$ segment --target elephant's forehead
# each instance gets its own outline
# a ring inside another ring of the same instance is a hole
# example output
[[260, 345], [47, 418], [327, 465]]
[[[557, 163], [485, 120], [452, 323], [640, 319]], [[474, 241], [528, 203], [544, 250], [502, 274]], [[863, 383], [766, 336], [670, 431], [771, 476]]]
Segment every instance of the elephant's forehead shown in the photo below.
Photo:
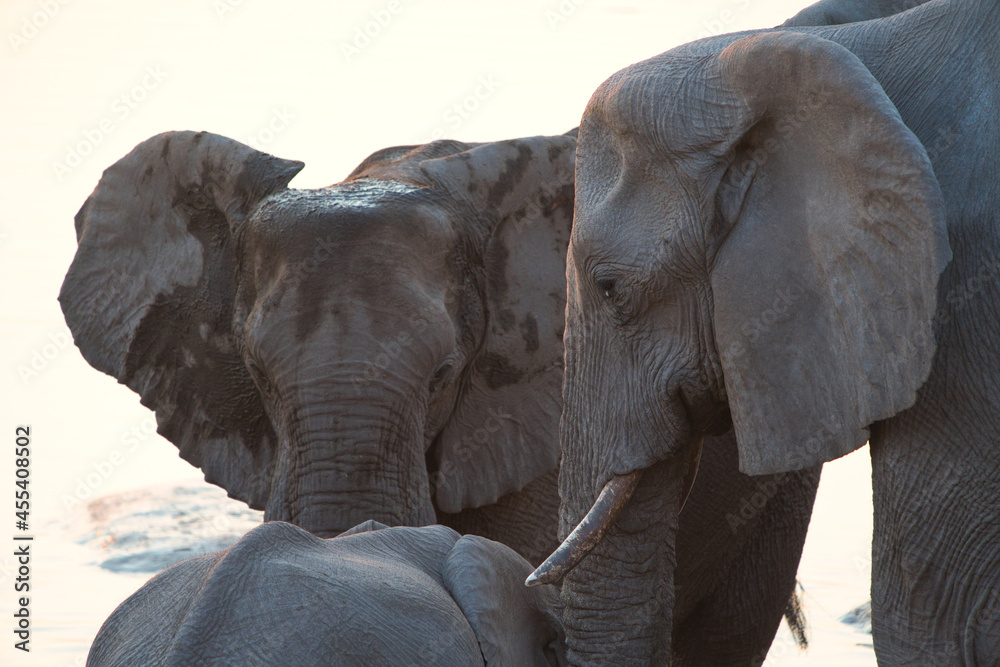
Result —
[[413, 193], [423, 189], [415, 185], [392, 180], [378, 179], [359, 179], [359, 180], [338, 184], [319, 190], [322, 195], [318, 200], [323, 206], [343, 208], [376, 208], [388, 200], [399, 196]]
[[295, 238], [311, 238], [317, 234], [343, 245], [369, 241], [376, 238], [406, 239], [415, 236], [432, 238], [450, 235], [451, 229], [442, 210], [421, 187], [396, 181], [377, 179], [361, 179], [324, 188], [308, 190], [287, 190], [265, 199], [250, 220], [254, 233], [278, 242], [287, 248], [294, 244]]
[[335, 184], [324, 188], [312, 189], [288, 189], [271, 196], [262, 202], [254, 218], [261, 220], [268, 220], [271, 224], [285, 222], [306, 216], [326, 215], [333, 216], [361, 212], [377, 212], [389, 207], [415, 206], [425, 199], [414, 194], [426, 189], [398, 181], [378, 179], [361, 179], [351, 182]]
[[644, 254], [658, 244], [676, 242], [685, 226], [698, 219], [698, 210], [695, 198], [685, 189], [677, 178], [668, 181], [659, 176], [653, 177], [640, 171], [626, 168], [610, 183], [594, 182], [586, 184], [587, 193], [578, 196], [571, 238], [572, 253], [589, 255], [597, 253], [628, 254], [634, 252]]

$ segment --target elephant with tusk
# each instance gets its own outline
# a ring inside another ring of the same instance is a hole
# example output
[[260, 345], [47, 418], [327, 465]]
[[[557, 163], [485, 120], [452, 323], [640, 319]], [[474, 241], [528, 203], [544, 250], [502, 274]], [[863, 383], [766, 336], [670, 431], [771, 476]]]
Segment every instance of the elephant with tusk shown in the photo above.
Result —
[[998, 600], [1000, 549], [1000, 288], [995, 257], [1000, 248], [997, 189], [1000, 81], [1000, 5], [991, 0], [933, 0], [891, 17], [830, 27], [791, 27], [718, 36], [687, 44], [615, 73], [591, 97], [579, 129], [575, 217], [567, 263], [568, 292], [560, 472], [561, 533], [573, 536], [532, 578], [536, 582], [562, 581], [569, 660], [574, 664], [665, 665], [671, 658], [678, 517], [694, 449], [702, 436], [734, 429], [742, 471], [755, 475], [801, 471], [845, 455], [869, 442], [873, 466], [872, 625], [879, 664], [984, 664], [1000, 655]]

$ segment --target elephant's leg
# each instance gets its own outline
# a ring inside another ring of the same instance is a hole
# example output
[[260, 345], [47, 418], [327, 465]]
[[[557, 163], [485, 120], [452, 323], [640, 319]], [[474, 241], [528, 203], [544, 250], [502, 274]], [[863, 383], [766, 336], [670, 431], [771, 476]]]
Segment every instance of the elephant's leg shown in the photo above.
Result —
[[[872, 444], [874, 523], [872, 554], [872, 612], [874, 643], [880, 662], [887, 664], [925, 664], [976, 665], [994, 664], [1000, 653], [1000, 512], [1000, 452], [986, 433], [973, 433], [973, 419], [960, 420], [967, 433], [962, 434], [958, 419], [945, 414], [932, 414], [918, 423], [898, 417], [873, 430]], [[935, 424], [932, 434], [925, 424]]]
[[558, 470], [554, 469], [531, 482], [518, 492], [503, 496], [494, 504], [472, 509], [467, 509], [455, 514], [449, 514], [438, 511], [437, 521], [463, 534], [479, 535], [506, 544], [535, 566], [544, 561], [558, 546], [557, 532], [559, 505], [558, 482]]
[[731, 434], [706, 441], [702, 467], [691, 500], [682, 515], [678, 541], [677, 601], [673, 639], [672, 665], [757, 665], [762, 664], [794, 590], [796, 574], [819, 481], [820, 468], [760, 477], [749, 477], [739, 473], [735, 440]]

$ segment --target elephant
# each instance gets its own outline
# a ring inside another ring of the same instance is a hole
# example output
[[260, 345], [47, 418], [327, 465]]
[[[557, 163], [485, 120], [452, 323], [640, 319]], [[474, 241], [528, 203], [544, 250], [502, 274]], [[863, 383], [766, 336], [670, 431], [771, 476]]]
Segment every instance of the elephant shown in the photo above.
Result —
[[[441, 141], [422, 146], [384, 148], [363, 161], [344, 183], [319, 190], [285, 189], [300, 163], [277, 159], [215, 134], [167, 133], [150, 139], [109, 169], [77, 218], [79, 249], [60, 299], [77, 343], [88, 362], [135, 389], [157, 413], [160, 431], [230, 495], [265, 511], [265, 520], [286, 520], [326, 537], [369, 519], [392, 525], [434, 522], [505, 543], [536, 566], [557, 546], [558, 490], [554, 468], [517, 490], [522, 480], [556, 465], [561, 394], [566, 252], [572, 213], [575, 130], [566, 135], [477, 144]], [[805, 624], [793, 603], [795, 575], [819, 478], [819, 469], [754, 479], [738, 473], [736, 439], [730, 434], [710, 439], [687, 504], [677, 542], [679, 578], [676, 654], [698, 664], [710, 649], [759, 655], [766, 651], [784, 614], [795, 629]], [[365, 475], [353, 484], [332, 475], [296, 480], [297, 461], [336, 460], [335, 442], [351, 442], [347, 428], [381, 406], [388, 414], [408, 405], [421, 425], [398, 442], [377, 431], [343, 455]], [[289, 371], [317, 373], [312, 393], [332, 413], [305, 434], [294, 428]], [[378, 470], [359, 459], [381, 451], [414, 467], [403, 479], [420, 477], [419, 493], [405, 500], [387, 495]], [[317, 516], [309, 504], [329, 505], [340, 494], [343, 513]], [[493, 505], [479, 506], [500, 491], [508, 492]], [[412, 377], [387, 367], [388, 356]], [[490, 421], [491, 408], [511, 416]]]
[[806, 621], [796, 590], [796, 576], [821, 475], [821, 465], [804, 470], [752, 477], [739, 472], [737, 440], [731, 430], [722, 436], [706, 436], [697, 466], [697, 475], [679, 518], [676, 537], [675, 601], [672, 632], [671, 663], [674, 667], [722, 665], [760, 665], [765, 660], [783, 616], [798, 646], [806, 648]]
[[783, 23], [780, 27], [837, 25], [886, 17], [902, 12], [924, 3], [929, 0], [823, 0], [807, 7]]
[[217, 134], [169, 131], [148, 139], [108, 169], [76, 217], [78, 249], [58, 297], [75, 341], [88, 363], [132, 388], [157, 415], [158, 431], [212, 482], [273, 520], [290, 521], [320, 536], [333, 536], [369, 518], [390, 525], [419, 526], [438, 523], [503, 542], [537, 565], [556, 545], [557, 473], [564, 302], [564, 261], [572, 213], [575, 136], [538, 137], [479, 144], [445, 141], [384, 149], [368, 157], [341, 183], [319, 189], [286, 188], [304, 163], [276, 158]]
[[227, 551], [191, 558], [162, 572], [123, 602], [102, 625], [89, 652], [87, 667], [225, 665], [239, 666], [264, 665], [530, 665], [545, 666], [565, 664], [560, 642], [561, 626], [558, 617], [558, 592], [552, 587], [528, 591], [521, 585], [532, 566], [508, 547], [478, 536], [462, 536], [445, 526], [387, 527], [370, 520], [334, 538], [322, 539], [292, 524], [276, 521], [260, 524]]
[[874, 647], [880, 664], [990, 664], [1000, 652], [1000, 291], [996, 258], [1000, 244], [997, 142], [1000, 5], [993, 1], [933, 0], [891, 17], [839, 26], [759, 30], [713, 37], [686, 44], [615, 73], [594, 92], [579, 125], [575, 213], [568, 258], [560, 485], [562, 547], [528, 579], [531, 584], [562, 580], [568, 654], [571, 664], [664, 664], [669, 658], [674, 597], [674, 539], [682, 490], [701, 435], [734, 429], [741, 471], [755, 476], [809, 468], [869, 444], [873, 483], [872, 614]]

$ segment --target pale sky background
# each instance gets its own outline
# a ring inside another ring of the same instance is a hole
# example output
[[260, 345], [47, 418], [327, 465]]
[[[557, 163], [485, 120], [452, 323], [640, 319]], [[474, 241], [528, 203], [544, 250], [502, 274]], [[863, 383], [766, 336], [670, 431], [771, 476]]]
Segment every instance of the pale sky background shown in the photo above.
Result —
[[[75, 251], [73, 217], [106, 168], [143, 140], [164, 130], [209, 130], [307, 164], [291, 186], [316, 187], [339, 181], [374, 150], [393, 145], [420, 143], [441, 136], [475, 142], [563, 132], [575, 126], [591, 92], [615, 70], [708, 34], [777, 25], [809, 3], [798, 0], [704, 0], [697, 2], [650, 0], [455, 1], [183, 0], [156, 3], [115, 0], [5, 0], [0, 7], [0, 152], [0, 290], [5, 311], [0, 330], [0, 401], [3, 405], [0, 456], [0, 554], [7, 554], [13, 533], [14, 427], [30, 423], [32, 430], [32, 528], [63, 519], [72, 501], [164, 481], [201, 478], [201, 473], [178, 458], [175, 447], [155, 435], [153, 417], [134, 393], [87, 365], [71, 342], [55, 297]], [[867, 599], [867, 542], [871, 524], [867, 449], [827, 469], [823, 485], [840, 484], [831, 504], [819, 507], [811, 532], [826, 531], [817, 572], [829, 573], [841, 562], [845, 571], [806, 590], [831, 589], [833, 597], [815, 602], [830, 619]], [[0, 664], [35, 665], [80, 664], [80, 648], [71, 642], [56, 652], [60, 620], [48, 616], [49, 630], [29, 657], [12, 651], [9, 639], [14, 595], [9, 584], [9, 557], [0, 556], [0, 620]], [[46, 534], [35, 543], [39, 586], [60, 576], [45, 569], [65, 549], [59, 534]], [[39, 620], [93, 593], [52, 588], [31, 603]], [[93, 603], [97, 625], [126, 593]], [[872, 664], [869, 654], [845, 648], [841, 664]], [[837, 640], [850, 648], [851, 636]]]

